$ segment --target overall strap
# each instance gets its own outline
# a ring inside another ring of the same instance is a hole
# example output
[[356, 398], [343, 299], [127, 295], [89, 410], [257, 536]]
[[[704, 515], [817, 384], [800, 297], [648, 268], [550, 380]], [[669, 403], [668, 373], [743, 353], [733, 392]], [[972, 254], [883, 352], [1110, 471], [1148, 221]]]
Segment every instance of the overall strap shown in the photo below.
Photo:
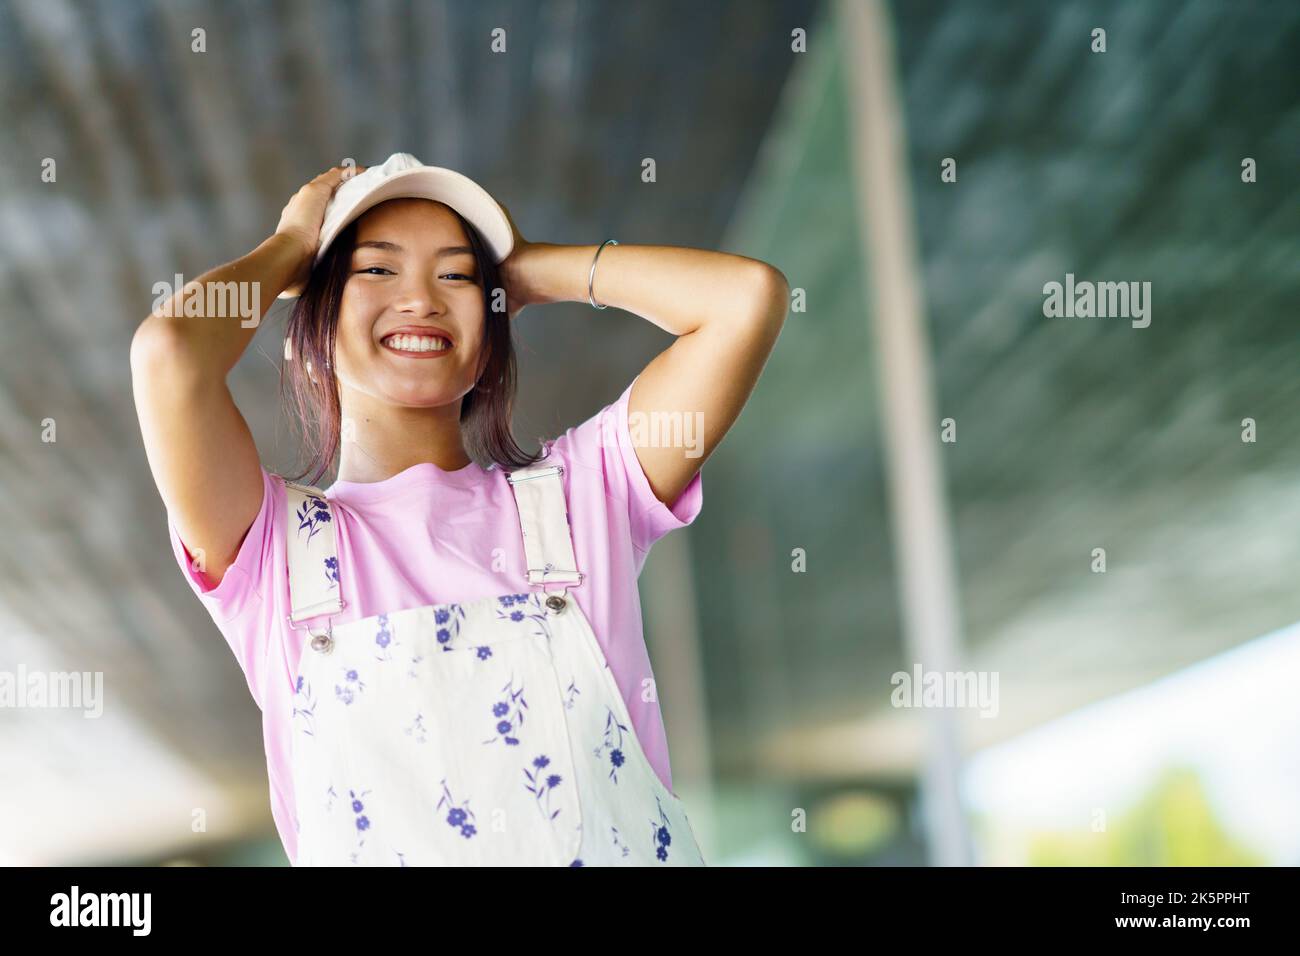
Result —
[[345, 606], [340, 596], [338, 550], [335, 516], [321, 489], [286, 481], [287, 508], [286, 539], [291, 613], [289, 619], [291, 625], [322, 614], [335, 614]]
[[563, 465], [535, 465], [505, 473], [517, 502], [527, 567], [527, 579], [530, 584], [580, 584], [585, 575], [576, 568], [567, 503], [562, 482]]

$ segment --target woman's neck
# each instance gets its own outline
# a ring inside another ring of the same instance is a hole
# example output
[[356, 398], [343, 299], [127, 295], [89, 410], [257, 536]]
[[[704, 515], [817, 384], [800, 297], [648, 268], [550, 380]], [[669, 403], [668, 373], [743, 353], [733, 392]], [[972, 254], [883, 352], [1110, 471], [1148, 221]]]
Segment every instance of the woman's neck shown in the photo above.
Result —
[[337, 480], [359, 483], [373, 483], [383, 481], [419, 463], [431, 463], [446, 472], [458, 471], [472, 462], [463, 445], [459, 419], [461, 402], [433, 408], [413, 408], [398, 406], [377, 407], [374, 403], [351, 403], [343, 408], [340, 440], [340, 462]]

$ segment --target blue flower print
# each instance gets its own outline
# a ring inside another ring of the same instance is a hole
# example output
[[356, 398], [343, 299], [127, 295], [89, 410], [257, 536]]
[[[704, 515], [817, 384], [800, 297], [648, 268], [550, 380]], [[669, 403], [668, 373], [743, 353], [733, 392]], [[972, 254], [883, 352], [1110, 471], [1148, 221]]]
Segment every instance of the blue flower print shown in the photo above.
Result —
[[331, 589], [337, 585], [339, 579], [338, 572], [338, 562], [336, 557], [331, 556], [323, 560], [326, 579]]
[[465, 617], [465, 610], [460, 604], [454, 604], [440, 605], [435, 609], [436, 639], [446, 652], [454, 649], [448, 645], [460, 634], [460, 629]]
[[625, 857], [629, 856], [631, 852], [630, 847], [621, 838], [617, 827], [610, 825], [612, 844], [619, 850], [620, 856]]
[[581, 859], [577, 857], [570, 865], [571, 868], [576, 867], [581, 867], [584, 865]]
[[364, 804], [357, 796], [354, 791], [348, 791], [353, 798], [351, 802], [353, 812], [357, 814], [356, 823], [356, 830], [361, 831], [369, 830], [370, 825], [370, 820], [363, 814], [364, 808]]
[[609, 777], [617, 785], [617, 771], [625, 763], [624, 744], [624, 734], [628, 733], [628, 728], [618, 721], [612, 709], [606, 707], [607, 714], [604, 731], [604, 740], [601, 746], [594, 749], [594, 753], [597, 758], [602, 758], [604, 752], [608, 750], [610, 766]]
[[523, 695], [524, 689], [522, 683], [516, 690], [513, 675], [511, 679], [500, 691], [506, 699], [494, 702], [490, 711], [495, 720], [494, 727], [498, 735], [482, 742], [488, 744], [501, 740], [508, 746], [518, 745], [521, 729], [525, 719], [525, 712], [529, 707]]
[[376, 659], [382, 661], [392, 661], [391, 647], [399, 646], [399, 642], [394, 641], [387, 614], [380, 614], [377, 619], [378, 629], [375, 639], [375, 644], [381, 650]]
[[296, 512], [296, 516], [299, 522], [299, 538], [304, 530], [308, 531], [307, 541], [310, 542], [322, 525], [330, 523], [332, 518], [324, 499], [314, 495], [307, 495], [306, 499]]
[[496, 609], [497, 620], [519, 623], [529, 619], [538, 626], [534, 633], [550, 639], [550, 630], [547, 612], [537, 594], [517, 594], [500, 596], [497, 601], [501, 606]]
[[668, 848], [671, 843], [671, 836], [669, 828], [669, 821], [656, 795], [656, 804], [659, 810], [660, 821], [651, 820], [651, 836], [652, 844], [655, 848], [656, 856], [660, 862], [666, 862], [668, 858]]
[[306, 682], [303, 676], [299, 675], [296, 684], [292, 716], [294, 719], [301, 718], [304, 735], [314, 736], [314, 722], [316, 702], [311, 690], [310, 684]]
[[451, 794], [445, 778], [441, 781], [443, 789], [443, 797], [439, 800], [436, 809], [441, 811], [445, 805], [449, 808], [445, 819], [448, 825], [460, 830], [461, 835], [467, 839], [472, 838], [477, 832], [474, 814], [468, 808], [468, 799], [462, 804], [458, 805]]
[[580, 693], [571, 677], [570, 683], [566, 689], [566, 697], [564, 705], [566, 709], [572, 709], [576, 703], [576, 698]]
[[424, 724], [422, 714], [417, 713], [412, 724], [404, 729], [405, 734], [414, 738], [419, 743], [425, 743], [427, 738]]
[[343, 685], [335, 685], [336, 696], [345, 706], [354, 703], [355, 694], [363, 690], [365, 685], [360, 679], [358, 672], [354, 669], [350, 669], [345, 672], [345, 680]]
[[492, 649], [488, 646], [484, 645], [476, 648], [476, 655], [479, 660], [486, 660], [492, 656]]
[[355, 816], [355, 827], [359, 835], [370, 829], [371, 822], [365, 812], [365, 806], [361, 798], [370, 792], [369, 789], [358, 794], [353, 790], [349, 790], [351, 810]]
[[524, 771], [526, 778], [525, 789], [534, 795], [536, 805], [548, 821], [554, 820], [560, 812], [560, 808], [550, 811], [550, 800], [552, 792], [557, 788], [562, 781], [562, 777], [557, 774], [542, 775], [541, 771], [550, 764], [550, 760], [544, 755], [540, 755], [533, 760], [532, 765], [537, 771], [536, 775], [525, 766]]
[[667, 847], [671, 841], [668, 829], [661, 826], [657, 832], [657, 837], [659, 845], [656, 851], [657, 858], [662, 862], [666, 861], [668, 857]]
[[350, 861], [354, 864], [359, 863], [360, 853], [365, 841], [365, 835], [371, 828], [371, 821], [365, 810], [365, 804], [361, 798], [372, 792], [368, 790], [362, 791], [359, 795], [356, 791], [349, 789], [350, 808], [354, 816], [354, 825], [358, 836], [357, 849], [350, 854]]

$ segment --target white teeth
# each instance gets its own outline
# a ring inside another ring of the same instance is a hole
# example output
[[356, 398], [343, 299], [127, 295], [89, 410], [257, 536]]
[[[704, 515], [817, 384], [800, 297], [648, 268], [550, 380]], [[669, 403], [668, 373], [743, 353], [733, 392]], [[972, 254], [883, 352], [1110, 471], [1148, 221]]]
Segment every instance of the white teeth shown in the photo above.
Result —
[[397, 350], [415, 352], [442, 351], [450, 347], [450, 343], [446, 340], [440, 338], [402, 334], [386, 337], [384, 343]]

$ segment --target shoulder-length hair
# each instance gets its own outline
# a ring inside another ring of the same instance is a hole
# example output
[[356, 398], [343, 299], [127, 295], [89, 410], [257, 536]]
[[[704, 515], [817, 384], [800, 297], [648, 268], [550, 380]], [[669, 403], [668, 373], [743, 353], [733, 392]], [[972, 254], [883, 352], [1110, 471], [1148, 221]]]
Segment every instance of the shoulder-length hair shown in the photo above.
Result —
[[[341, 303], [355, 245], [357, 224], [354, 220], [335, 240], [312, 270], [302, 293], [293, 307], [287, 323], [285, 361], [281, 369], [281, 394], [301, 420], [310, 464], [292, 480], [299, 481], [309, 472], [313, 473], [307, 484], [314, 485], [333, 463], [341, 442], [341, 405], [339, 387], [332, 366]], [[493, 292], [501, 287], [500, 272], [478, 231], [453, 209], [468, 237], [475, 258], [483, 296], [486, 327], [478, 379], [473, 389], [463, 397], [460, 415], [462, 438], [468, 455], [485, 469], [492, 463], [508, 469], [527, 467], [545, 456], [545, 446], [534, 456], [524, 452], [512, 437], [511, 418], [517, 384], [516, 365], [511, 323], [507, 314], [492, 307]]]

